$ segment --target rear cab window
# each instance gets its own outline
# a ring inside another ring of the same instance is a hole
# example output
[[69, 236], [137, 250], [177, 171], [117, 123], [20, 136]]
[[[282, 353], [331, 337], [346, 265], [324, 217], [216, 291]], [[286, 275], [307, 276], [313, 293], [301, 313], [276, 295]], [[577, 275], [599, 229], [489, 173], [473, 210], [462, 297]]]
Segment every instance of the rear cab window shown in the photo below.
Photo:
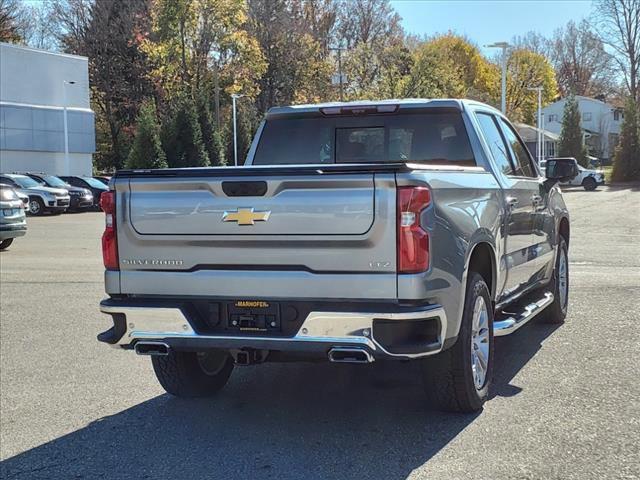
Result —
[[267, 119], [256, 149], [252, 165], [361, 163], [405, 162], [436, 165], [477, 166], [461, 112], [434, 108], [432, 112], [403, 112], [388, 114], [353, 116], [296, 116]]

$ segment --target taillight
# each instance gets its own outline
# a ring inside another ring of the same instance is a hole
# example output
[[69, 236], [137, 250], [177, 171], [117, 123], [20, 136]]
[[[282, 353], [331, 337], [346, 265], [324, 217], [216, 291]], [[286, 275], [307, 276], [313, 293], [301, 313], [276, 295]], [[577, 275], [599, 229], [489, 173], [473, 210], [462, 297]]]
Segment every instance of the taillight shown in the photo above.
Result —
[[398, 260], [398, 273], [415, 273], [427, 270], [429, 266], [429, 235], [422, 227], [420, 223], [420, 213], [430, 204], [430, 190], [425, 187], [399, 187], [397, 191], [397, 238]]
[[100, 199], [100, 207], [105, 213], [105, 229], [102, 238], [102, 250], [104, 266], [108, 270], [118, 270], [119, 268], [116, 227], [116, 197], [114, 191], [108, 191], [101, 194]]

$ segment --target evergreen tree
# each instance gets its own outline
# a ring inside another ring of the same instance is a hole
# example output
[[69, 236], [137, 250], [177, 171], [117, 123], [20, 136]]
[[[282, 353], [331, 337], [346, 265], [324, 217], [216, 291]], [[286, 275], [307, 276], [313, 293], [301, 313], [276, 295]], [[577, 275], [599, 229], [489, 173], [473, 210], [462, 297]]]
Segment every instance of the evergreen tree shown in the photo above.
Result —
[[640, 122], [638, 116], [638, 105], [630, 98], [625, 109], [624, 118], [618, 144], [615, 151], [613, 165], [613, 179], [616, 181], [623, 181], [640, 180]]
[[167, 157], [167, 162], [170, 167], [200, 167], [209, 165], [209, 158], [204, 146], [202, 135], [194, 102], [190, 95], [186, 93], [180, 93], [177, 99], [177, 103], [173, 109], [172, 116], [162, 130], [162, 141]]
[[155, 105], [152, 101], [146, 101], [141, 108], [137, 118], [137, 127], [133, 144], [128, 156], [126, 163], [127, 168], [141, 169], [142, 168], [167, 168], [166, 156], [162, 148], [160, 138], [160, 127], [157, 119], [157, 115]]
[[588, 167], [587, 152], [583, 142], [583, 136], [580, 124], [581, 120], [581, 116], [577, 100], [573, 94], [567, 98], [565, 105], [562, 123], [562, 127], [559, 144], [559, 157], [574, 157], [581, 166]]
[[226, 165], [227, 161], [225, 157], [225, 150], [223, 141], [220, 132], [215, 127], [209, 103], [206, 93], [202, 92], [197, 96], [197, 110], [199, 123], [202, 134], [203, 144], [209, 158], [211, 166], [222, 166]]

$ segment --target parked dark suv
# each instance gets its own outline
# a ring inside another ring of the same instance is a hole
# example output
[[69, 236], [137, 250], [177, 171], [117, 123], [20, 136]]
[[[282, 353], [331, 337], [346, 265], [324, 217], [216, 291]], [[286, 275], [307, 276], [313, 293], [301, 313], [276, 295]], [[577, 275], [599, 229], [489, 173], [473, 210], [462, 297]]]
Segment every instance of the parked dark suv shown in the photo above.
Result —
[[100, 202], [100, 197], [103, 192], [108, 191], [108, 187], [101, 182], [92, 177], [82, 176], [61, 176], [60, 178], [71, 185], [75, 187], [85, 188], [90, 190], [93, 196], [93, 205], [95, 208], [99, 208]]
[[90, 208], [94, 205], [92, 191], [87, 188], [77, 187], [73, 186], [56, 176], [43, 173], [26, 173], [24, 174], [47, 186], [55, 188], [63, 188], [69, 191], [70, 199], [70, 203], [69, 210], [73, 211], [77, 211]]

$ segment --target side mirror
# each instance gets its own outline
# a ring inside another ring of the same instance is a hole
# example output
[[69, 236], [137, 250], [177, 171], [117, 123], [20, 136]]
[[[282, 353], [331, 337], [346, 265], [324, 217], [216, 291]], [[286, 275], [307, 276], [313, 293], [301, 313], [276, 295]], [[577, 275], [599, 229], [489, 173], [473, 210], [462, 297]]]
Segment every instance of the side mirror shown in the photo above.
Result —
[[576, 159], [570, 158], [563, 158], [561, 159], [547, 159], [545, 170], [545, 175], [548, 180], [563, 182], [569, 181], [576, 177], [579, 173]]

